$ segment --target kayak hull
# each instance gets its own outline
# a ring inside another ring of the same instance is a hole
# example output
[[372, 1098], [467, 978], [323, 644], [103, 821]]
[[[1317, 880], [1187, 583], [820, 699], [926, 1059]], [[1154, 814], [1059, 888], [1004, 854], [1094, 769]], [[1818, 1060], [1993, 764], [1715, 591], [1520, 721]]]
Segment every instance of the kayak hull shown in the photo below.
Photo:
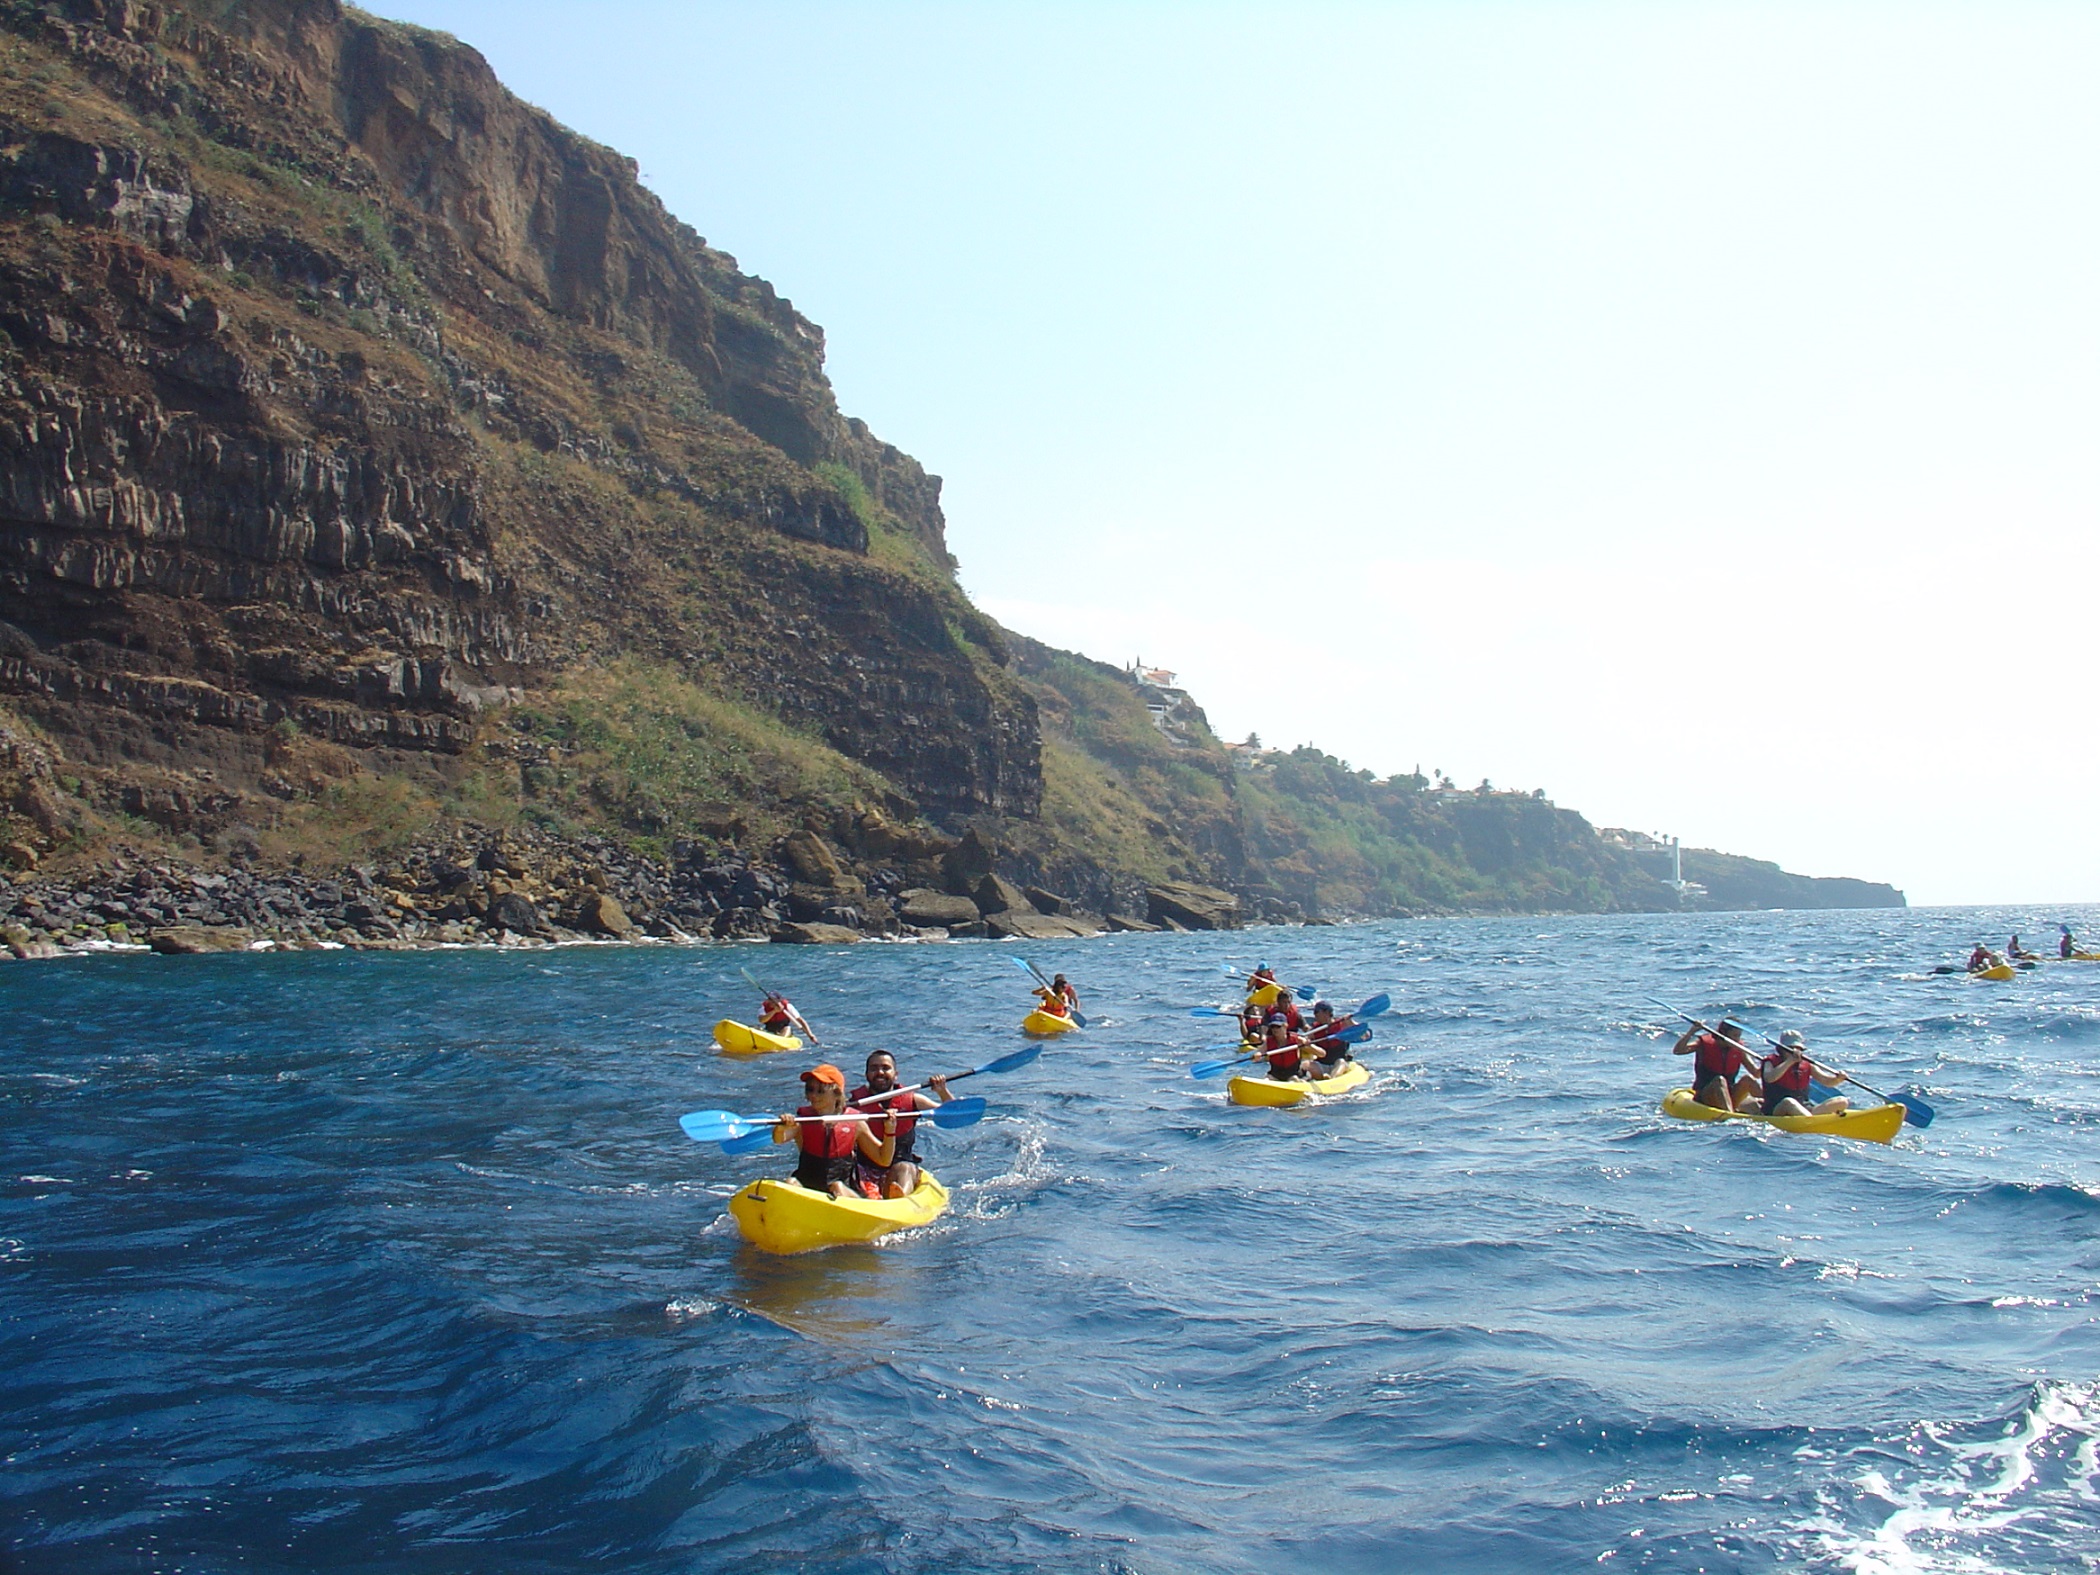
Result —
[[1030, 1013], [1021, 1023], [1021, 1032], [1034, 1037], [1052, 1037], [1072, 1030], [1078, 1025], [1069, 1017], [1055, 1015], [1038, 1009]]
[[775, 1035], [726, 1018], [716, 1023], [713, 1030], [714, 1042], [723, 1053], [734, 1056], [747, 1056], [801, 1049], [804, 1041], [793, 1035]]
[[1667, 1116], [1686, 1121], [1741, 1121], [1761, 1124], [1789, 1132], [1833, 1136], [1885, 1144], [1890, 1143], [1905, 1122], [1904, 1106], [1892, 1103], [1831, 1115], [1796, 1117], [1770, 1117], [1725, 1111], [1698, 1102], [1687, 1087], [1670, 1091], [1662, 1100], [1662, 1112]]
[[1370, 1073], [1361, 1063], [1352, 1061], [1333, 1077], [1318, 1081], [1280, 1080], [1267, 1077], [1243, 1076], [1233, 1077], [1228, 1084], [1228, 1095], [1232, 1103], [1249, 1106], [1274, 1107], [1296, 1105], [1312, 1095], [1334, 1095], [1360, 1087], [1369, 1081]]
[[727, 1207], [745, 1240], [767, 1253], [790, 1255], [841, 1245], [865, 1243], [893, 1233], [931, 1223], [945, 1211], [950, 1195], [931, 1175], [922, 1171], [920, 1182], [909, 1196], [897, 1199], [835, 1198], [805, 1188], [791, 1179], [763, 1179], [750, 1184], [732, 1196]]
[[1970, 977], [1979, 980], [1998, 982], [2011, 980], [2017, 977], [2017, 969], [2012, 964], [2002, 964], [1994, 967], [1970, 971]]

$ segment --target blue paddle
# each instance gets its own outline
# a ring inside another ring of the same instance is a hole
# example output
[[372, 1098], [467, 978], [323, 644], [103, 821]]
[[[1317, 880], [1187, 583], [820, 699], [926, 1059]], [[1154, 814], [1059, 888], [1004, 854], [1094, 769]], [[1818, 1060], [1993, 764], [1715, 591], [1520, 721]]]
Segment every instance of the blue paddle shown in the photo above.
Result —
[[[739, 1117], [727, 1112], [699, 1112], [703, 1116], [727, 1116], [729, 1120], [706, 1136], [696, 1136], [690, 1127], [686, 1131], [698, 1141], [719, 1143], [725, 1153], [744, 1153], [761, 1151], [772, 1142], [772, 1130], [780, 1117]], [[987, 1103], [981, 1096], [951, 1101], [929, 1112], [921, 1112], [919, 1117], [945, 1129], [966, 1127], [982, 1119], [986, 1113]], [[870, 1115], [850, 1114], [835, 1116], [789, 1117], [801, 1123], [836, 1121], [844, 1119], [871, 1120]]]
[[[1012, 959], [1018, 966], [1028, 973], [1047, 991], [1056, 999], [1062, 999], [1057, 993], [1051, 979], [1047, 977], [1029, 961], [1023, 958], [1016, 957]], [[1074, 1006], [1067, 1004], [1072, 1020], [1082, 1030], [1089, 1027], [1088, 1019]]]

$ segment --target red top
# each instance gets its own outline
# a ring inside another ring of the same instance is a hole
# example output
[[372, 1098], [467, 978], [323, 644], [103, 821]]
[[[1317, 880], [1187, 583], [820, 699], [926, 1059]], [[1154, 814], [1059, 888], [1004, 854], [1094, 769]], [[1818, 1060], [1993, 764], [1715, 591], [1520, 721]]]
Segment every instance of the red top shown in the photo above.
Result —
[[[803, 1153], [827, 1159], [843, 1159], [853, 1155], [861, 1123], [857, 1120], [805, 1120], [799, 1124], [799, 1146]], [[811, 1117], [819, 1114], [812, 1105], [804, 1105], [797, 1110], [798, 1116]]]
[[863, 1085], [853, 1090], [849, 1098], [849, 1103], [875, 1116], [886, 1110], [895, 1110], [898, 1115], [895, 1136], [899, 1152], [907, 1151], [909, 1137], [915, 1128], [918, 1112], [916, 1092], [898, 1091], [885, 1096], [876, 1096], [869, 1087]]
[[1813, 1070], [1806, 1056], [1796, 1058], [1793, 1065], [1783, 1074], [1774, 1075], [1774, 1069], [1784, 1056], [1783, 1051], [1767, 1058], [1760, 1069], [1761, 1082], [1768, 1094], [1775, 1093], [1780, 1097], [1802, 1098], [1810, 1092]]
[[1701, 1087], [1716, 1077], [1734, 1078], [1745, 1069], [1747, 1062], [1743, 1048], [1737, 1043], [1709, 1031], [1694, 1042], [1696, 1086]]

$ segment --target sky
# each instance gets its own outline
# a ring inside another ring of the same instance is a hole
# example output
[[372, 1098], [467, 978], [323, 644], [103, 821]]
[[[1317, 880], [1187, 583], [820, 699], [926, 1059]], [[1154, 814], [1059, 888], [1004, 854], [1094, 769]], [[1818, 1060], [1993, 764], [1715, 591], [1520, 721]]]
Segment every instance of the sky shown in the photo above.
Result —
[[512, 90], [632, 157], [667, 206], [823, 325], [840, 405], [937, 473], [965, 589], [1008, 627], [1103, 660], [1173, 668], [1225, 737], [1319, 746], [1361, 767], [1544, 791], [1594, 821], [1903, 887], [1915, 904], [2100, 899], [2091, 680], [2100, 532], [2100, 7], [2079, 3], [1584, 3], [912, 3], [379, 0], [383, 14], [452, 32], [481, 50]]

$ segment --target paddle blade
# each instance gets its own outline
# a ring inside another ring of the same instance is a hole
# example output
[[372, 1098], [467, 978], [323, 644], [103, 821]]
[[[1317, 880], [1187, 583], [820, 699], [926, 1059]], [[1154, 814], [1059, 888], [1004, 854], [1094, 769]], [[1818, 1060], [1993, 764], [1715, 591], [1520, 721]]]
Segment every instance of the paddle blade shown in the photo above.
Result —
[[1342, 1030], [1330, 1037], [1341, 1043], [1359, 1043], [1371, 1039], [1374, 1032], [1371, 1025], [1359, 1023]]
[[1191, 1077], [1197, 1079], [1213, 1078], [1235, 1066], [1243, 1064], [1250, 1058], [1244, 1057], [1238, 1057], [1229, 1059], [1209, 1061], [1198, 1063], [1191, 1067], [1190, 1072]]
[[732, 1155], [743, 1155], [762, 1151], [771, 1146], [773, 1141], [771, 1127], [765, 1127], [719, 1143], [722, 1153]]
[[1222, 1016], [1239, 1016], [1237, 1009], [1224, 1006], [1209, 1006], [1188, 1009], [1188, 1015], [1195, 1017]]
[[1936, 1116], [1935, 1110], [1927, 1103], [1913, 1095], [1904, 1094], [1896, 1096], [1895, 1102], [1904, 1106], [1906, 1123], [1921, 1129], [1931, 1126]]
[[1041, 1043], [1035, 1043], [972, 1069], [975, 1074], [1002, 1073], [1013, 1070], [1034, 1060], [1042, 1054], [1044, 1047]]
[[748, 1129], [750, 1123], [732, 1112], [720, 1110], [692, 1112], [680, 1117], [679, 1124], [687, 1136], [697, 1142], [714, 1142], [739, 1134]]
[[1352, 1015], [1359, 1019], [1363, 1019], [1385, 1013], [1392, 1006], [1390, 994], [1382, 993], [1365, 1001]]
[[944, 1129], [953, 1129], [968, 1126], [982, 1119], [986, 1113], [988, 1103], [981, 1096], [950, 1101], [939, 1106], [931, 1115], [934, 1125]]

